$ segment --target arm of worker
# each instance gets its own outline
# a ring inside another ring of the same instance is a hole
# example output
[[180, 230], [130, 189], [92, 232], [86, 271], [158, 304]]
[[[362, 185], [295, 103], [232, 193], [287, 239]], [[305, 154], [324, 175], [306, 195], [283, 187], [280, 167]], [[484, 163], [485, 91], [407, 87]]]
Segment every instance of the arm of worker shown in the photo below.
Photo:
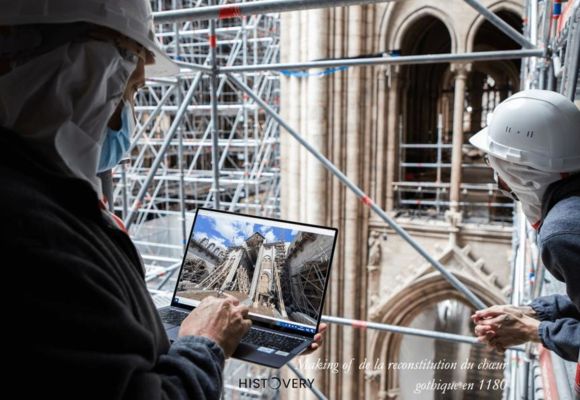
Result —
[[577, 362], [579, 358], [580, 344], [580, 319], [564, 318], [553, 321], [542, 321], [539, 326], [538, 331], [539, 337], [544, 347], [556, 353], [562, 358], [572, 362]]
[[224, 364], [224, 351], [207, 337], [183, 336], [159, 357], [158, 348], [168, 345], [167, 339], [153, 332], [139, 321], [150, 317], [142, 313], [143, 305], [131, 303], [130, 291], [135, 290], [123, 275], [110, 271], [106, 273], [95, 264], [70, 254], [47, 249], [27, 246], [22, 248], [12, 247], [9, 251], [19, 255], [19, 280], [24, 284], [18, 304], [22, 312], [11, 324], [21, 335], [16, 343], [24, 343], [16, 361], [24, 363], [22, 371], [28, 371], [26, 377], [33, 373], [34, 384], [16, 388], [21, 398], [33, 398], [41, 388], [45, 397], [88, 399], [148, 399], [152, 400], [219, 399], [222, 388], [222, 371]]
[[580, 320], [580, 312], [572, 302], [568, 296], [564, 295], [552, 295], [536, 298], [531, 302], [530, 307], [533, 309], [539, 320], [544, 321], [555, 321], [562, 318], [572, 318]]
[[553, 351], [561, 357], [567, 360], [573, 361], [577, 360], [580, 347], [580, 320], [572, 318], [564, 318], [553, 321], [539, 321], [529, 307], [515, 307], [507, 306], [495, 306], [478, 312], [472, 316], [475, 325], [475, 333], [479, 341], [487, 344], [501, 352], [505, 351], [508, 347], [515, 346], [528, 342], [540, 342], [547, 348]]

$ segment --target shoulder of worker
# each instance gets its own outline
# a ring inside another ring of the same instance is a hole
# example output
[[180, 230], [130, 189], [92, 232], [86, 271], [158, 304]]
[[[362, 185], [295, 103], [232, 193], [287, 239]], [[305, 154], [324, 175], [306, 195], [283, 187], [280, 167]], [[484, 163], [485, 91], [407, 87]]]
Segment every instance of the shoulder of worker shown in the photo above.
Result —
[[540, 243], [541, 244], [548, 240], [556, 235], [564, 235], [568, 234], [575, 235], [580, 235], [580, 195], [574, 195], [560, 200], [555, 204], [552, 207], [545, 217], [538, 235]]
[[551, 184], [547, 189], [542, 198], [542, 223], [538, 236], [541, 243], [547, 240], [554, 235], [565, 234], [568, 232], [574, 234], [580, 231], [580, 195], [580, 174], [574, 174]]
[[[138, 273], [142, 285], [143, 273], [137, 251], [128, 237], [120, 231], [109, 228], [109, 224], [104, 219], [97, 195], [88, 182], [49, 170], [45, 163], [36, 159], [37, 155], [32, 151], [14, 134], [0, 129], [0, 150], [6, 155], [0, 158], [0, 185], [2, 192], [0, 200], [0, 243], [9, 253], [18, 248], [29, 252], [35, 249], [40, 249], [72, 258], [76, 257], [90, 262], [109, 272], [128, 274]], [[36, 264], [32, 268], [39, 268]]]
[[580, 310], [580, 276], [580, 267], [578, 263], [580, 256], [580, 196], [573, 196], [564, 198], [556, 203], [547, 214], [538, 236], [538, 243], [543, 263], [556, 279], [566, 283], [566, 293], [575, 305]]
[[97, 195], [88, 182], [63, 174], [44, 157], [17, 134], [0, 127], [0, 185], [2, 192], [0, 199], [0, 215], [3, 221], [13, 223], [6, 227], [14, 232], [27, 236], [43, 228], [43, 222], [49, 223], [50, 229], [57, 230], [66, 222], [70, 222], [71, 217], [75, 219], [87, 218], [96, 220], [102, 218]]

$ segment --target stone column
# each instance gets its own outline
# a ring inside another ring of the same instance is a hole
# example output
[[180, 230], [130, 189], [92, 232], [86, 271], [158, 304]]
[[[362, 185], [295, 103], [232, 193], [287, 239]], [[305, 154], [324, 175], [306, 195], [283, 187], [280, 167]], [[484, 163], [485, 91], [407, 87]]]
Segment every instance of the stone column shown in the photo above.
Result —
[[459, 64], [452, 64], [451, 69], [455, 73], [454, 84], [454, 97], [453, 120], [452, 161], [450, 191], [450, 212], [459, 212], [460, 188], [462, 177], [462, 162], [463, 128], [464, 106], [466, 82], [469, 65]]
[[396, 153], [399, 124], [399, 67], [393, 66], [389, 69], [388, 86], [388, 109], [387, 132], [387, 165], [386, 196], [386, 211], [392, 211], [394, 207], [394, 192], [393, 183], [395, 180], [397, 165], [397, 157]]
[[[326, 148], [328, 125], [328, 77], [313, 76], [308, 78], [307, 87], [307, 131], [301, 133], [306, 136], [310, 144], [319, 151], [326, 155]], [[307, 204], [306, 213], [306, 222], [318, 225], [326, 224], [326, 208], [327, 194], [325, 190], [327, 175], [323, 166], [313, 155], [308, 154], [306, 158], [307, 169], [306, 180], [306, 200]], [[324, 59], [328, 57], [328, 9], [309, 10], [308, 17], [308, 36], [312, 39], [308, 48], [308, 60]]]
[[[360, 292], [360, 282], [365, 262], [361, 258], [361, 242], [360, 230], [361, 202], [350, 190], [346, 190], [343, 219], [343, 261], [340, 266], [343, 273], [343, 277], [340, 301], [342, 308], [342, 315], [346, 318], [357, 318], [360, 313], [361, 298], [364, 294]], [[356, 183], [360, 185], [362, 176], [361, 165], [361, 103], [363, 97], [361, 91], [361, 68], [350, 68], [347, 73], [346, 84], [342, 93], [346, 98], [346, 104], [345, 161], [345, 174]], [[347, 56], [357, 56], [363, 53], [363, 6], [353, 6], [346, 9], [347, 24], [345, 40], [347, 40]], [[360, 351], [359, 331], [346, 327], [341, 327], [342, 339], [337, 353], [333, 354], [337, 361], [344, 362], [349, 361]], [[353, 369], [348, 373], [337, 374], [339, 381], [333, 398], [355, 399], [359, 397], [358, 388], [358, 371]]]
[[385, 208], [385, 194], [386, 166], [387, 128], [388, 112], [387, 107], [388, 93], [388, 80], [387, 75], [388, 67], [382, 66], [378, 68], [377, 77], [378, 84], [377, 107], [377, 115], [376, 113], [377, 125], [376, 131], [377, 139], [376, 160], [375, 173], [376, 185], [375, 200], [381, 208]]
[[[332, 98], [333, 116], [332, 145], [332, 160], [340, 169], [344, 171], [344, 156], [346, 151], [345, 140], [345, 122], [347, 111], [346, 102], [344, 96], [344, 91], [348, 84], [347, 72], [332, 75], [333, 83]], [[333, 262], [333, 271], [330, 275], [330, 280], [326, 303], [326, 310], [331, 315], [343, 315], [342, 308], [343, 257], [344, 239], [339, 235]], [[329, 195], [331, 199], [331, 224], [343, 231], [344, 227], [343, 213], [344, 207], [344, 186], [335, 178], [331, 178]], [[346, 43], [344, 39], [346, 34], [345, 19], [348, 8], [333, 8], [334, 16], [334, 52], [330, 55], [334, 58], [341, 58], [345, 56]], [[343, 327], [330, 324], [325, 347], [328, 352], [327, 357], [332, 363], [342, 359], [338, 354], [341, 348]], [[325, 393], [329, 399], [336, 399], [340, 398], [341, 379], [340, 374], [327, 374], [327, 381], [328, 393]]]
[[[325, 155], [327, 155], [328, 117], [329, 111], [329, 104], [328, 87], [329, 77], [312, 76], [308, 78], [307, 85], [306, 120], [308, 129], [300, 134], [305, 135], [310, 144]], [[306, 215], [305, 222], [317, 225], [325, 225], [327, 221], [327, 204], [329, 197], [326, 191], [328, 175], [322, 164], [311, 154], [307, 152], [304, 176], [306, 180], [306, 192], [304, 198]], [[309, 44], [307, 60], [328, 59], [329, 9], [310, 10], [307, 15]], [[323, 390], [325, 386], [325, 377], [324, 370], [311, 369], [302, 371], [307, 378], [313, 379], [317, 388]], [[315, 363], [319, 358], [325, 359], [324, 346], [314, 353], [306, 357], [306, 363]], [[301, 389], [299, 399], [310, 399], [314, 396], [309, 392]]]

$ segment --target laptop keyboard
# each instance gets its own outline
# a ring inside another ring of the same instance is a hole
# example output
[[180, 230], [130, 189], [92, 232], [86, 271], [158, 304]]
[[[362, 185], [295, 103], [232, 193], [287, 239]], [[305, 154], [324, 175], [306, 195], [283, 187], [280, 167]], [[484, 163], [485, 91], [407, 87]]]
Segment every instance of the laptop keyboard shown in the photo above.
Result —
[[270, 348], [286, 352], [290, 352], [303, 342], [304, 340], [289, 336], [259, 329], [250, 329], [248, 333], [242, 338], [241, 342], [247, 344], [253, 345], [253, 346]]
[[[289, 353], [304, 341], [304, 340], [282, 334], [272, 332], [253, 328], [242, 338], [241, 342], [261, 348], [266, 348], [278, 350]], [[164, 308], [159, 311], [163, 323], [171, 325], [179, 326], [188, 314], [171, 308]]]
[[188, 315], [186, 312], [182, 312], [171, 308], [164, 308], [159, 311], [163, 323], [178, 326], [180, 326], [182, 322]]

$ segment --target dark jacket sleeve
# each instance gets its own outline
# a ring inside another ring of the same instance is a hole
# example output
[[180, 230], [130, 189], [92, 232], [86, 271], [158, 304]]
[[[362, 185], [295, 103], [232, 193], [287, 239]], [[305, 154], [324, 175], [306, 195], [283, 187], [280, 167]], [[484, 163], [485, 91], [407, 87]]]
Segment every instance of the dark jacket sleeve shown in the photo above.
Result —
[[159, 352], [158, 342], [167, 343], [165, 338], [161, 342], [136, 316], [143, 305], [133, 304], [130, 296], [131, 286], [123, 282], [125, 278], [106, 273], [90, 261], [70, 254], [32, 246], [24, 248], [11, 248], [10, 252], [20, 253], [19, 278], [24, 281], [21, 309], [34, 311], [15, 316], [21, 335], [17, 341], [25, 344], [14, 360], [36, 384], [18, 387], [19, 398], [33, 398], [42, 393], [45, 397], [64, 399], [146, 399], [150, 400], [165, 399], [219, 399], [222, 387], [223, 350], [209, 339], [198, 337], [185, 337], [178, 340], [166, 351]]
[[566, 291], [568, 296], [557, 295], [540, 298], [533, 302], [531, 306], [538, 314], [542, 321], [539, 328], [539, 336], [545, 347], [553, 351], [561, 357], [570, 361], [577, 361], [580, 348], [580, 234], [565, 226], [558, 230], [554, 229], [553, 233], [540, 237], [542, 261], [554, 276], [566, 284]]
[[576, 307], [578, 312], [580, 312], [580, 233], [564, 230], [541, 238], [541, 252], [542, 260], [547, 269], [558, 279], [562, 281], [566, 284], [566, 292], [571, 301]]
[[163, 398], [172, 399], [220, 399], [222, 387], [222, 373], [225, 358], [223, 350], [214, 342], [204, 337], [189, 336], [180, 338], [173, 343], [168, 354], [161, 356], [157, 365], [157, 370], [162, 377], [163, 385]]
[[539, 334], [542, 344], [548, 349], [554, 352], [564, 359], [574, 362], [578, 362], [580, 347], [580, 319], [564, 318], [553, 322], [549, 321], [541, 321], [539, 328]]
[[562, 295], [551, 295], [549, 296], [545, 296], [534, 299], [530, 305], [531, 307], [536, 313], [541, 321], [554, 321], [561, 318], [567, 318], [580, 319], [580, 312], [572, 302], [568, 296]]

